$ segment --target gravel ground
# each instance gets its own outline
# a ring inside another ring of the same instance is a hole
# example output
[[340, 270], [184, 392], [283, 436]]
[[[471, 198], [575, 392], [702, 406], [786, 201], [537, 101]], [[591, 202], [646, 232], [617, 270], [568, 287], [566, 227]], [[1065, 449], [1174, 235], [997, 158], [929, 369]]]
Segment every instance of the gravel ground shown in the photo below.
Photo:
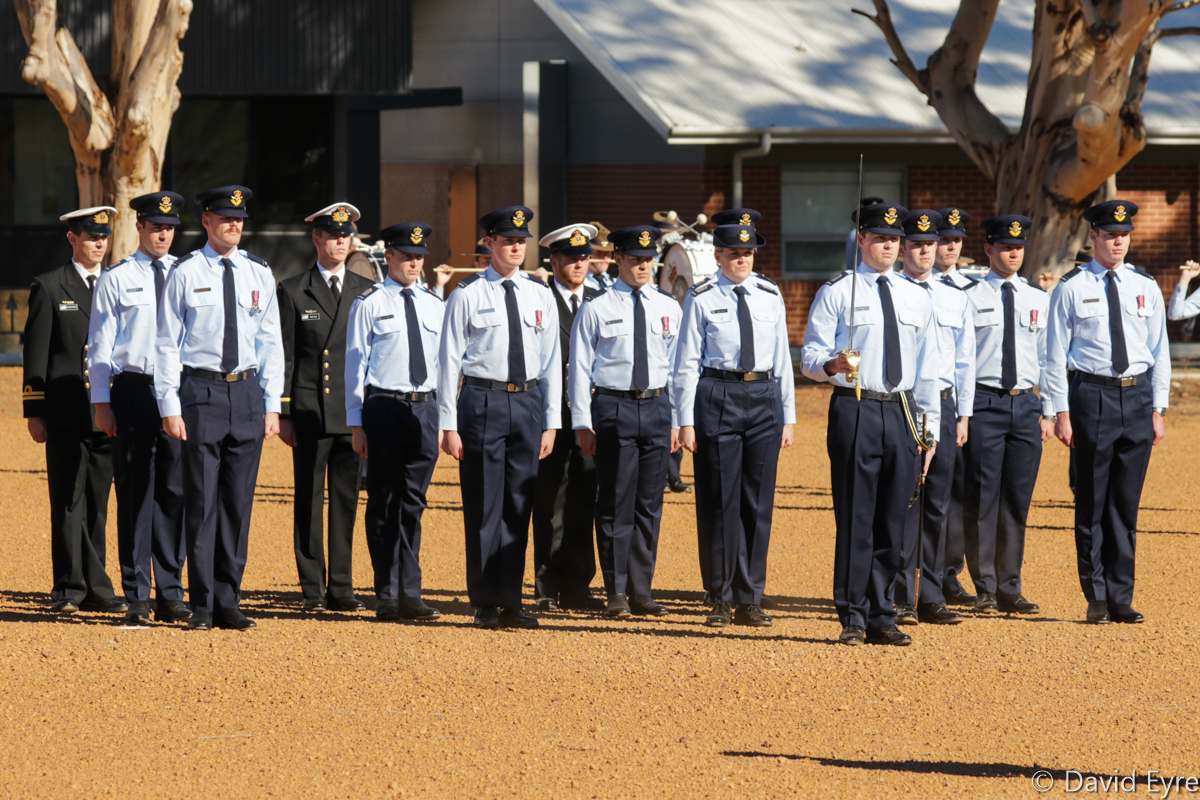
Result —
[[[1087, 626], [1075, 569], [1066, 448], [1047, 445], [1030, 520], [1025, 569], [1025, 594], [1043, 609], [1035, 618], [972, 618], [958, 627], [919, 626], [911, 648], [839, 647], [831, 592], [834, 535], [825, 440], [826, 389], [799, 388], [797, 444], [782, 457], [767, 591], [780, 602], [773, 629], [703, 628], [691, 494], [666, 497], [656, 596], [677, 612], [661, 620], [615, 623], [584, 614], [543, 614], [538, 632], [481, 632], [469, 626], [457, 469], [443, 457], [431, 488], [423, 552], [426, 598], [445, 614], [433, 624], [378, 623], [371, 612], [301, 617], [291, 548], [291, 454], [276, 439], [265, 448], [253, 518], [243, 609], [260, 623], [257, 632], [190, 633], [175, 625], [123, 630], [111, 616], [83, 613], [63, 619], [49, 615], [50, 555], [43, 451], [29, 440], [19, 411], [20, 371], [0, 368], [0, 469], [9, 488], [0, 501], [0, 723], [0, 796], [11, 797], [689, 797], [1031, 797], [1035, 772], [1049, 769], [1063, 794], [1065, 771], [1100, 777], [1137, 770], [1142, 793], [1146, 774], [1199, 775], [1196, 620], [1174, 603], [1200, 595], [1195, 565], [1200, 536], [1194, 498], [1200, 483], [1200, 404], [1176, 387], [1167, 438], [1152, 460], [1143, 503], [1137, 608], [1147, 615], [1145, 625]], [[356, 538], [356, 589], [373, 609], [371, 573], [360, 521]], [[109, 574], [119, 586], [114, 505], [110, 511]]]

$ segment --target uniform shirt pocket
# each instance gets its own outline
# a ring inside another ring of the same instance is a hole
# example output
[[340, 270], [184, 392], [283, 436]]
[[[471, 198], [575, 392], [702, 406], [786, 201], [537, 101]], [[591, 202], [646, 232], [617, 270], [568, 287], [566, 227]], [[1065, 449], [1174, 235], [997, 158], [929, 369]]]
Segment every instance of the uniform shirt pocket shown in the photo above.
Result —
[[625, 320], [616, 320], [605, 322], [602, 321], [598, 327], [598, 337], [606, 339], [610, 339], [631, 334], [632, 332], [632, 325]]
[[916, 328], [920, 327], [926, 322], [926, 315], [922, 313], [920, 309], [906, 304], [899, 304], [896, 308], [897, 317], [900, 323], [904, 325]]
[[152, 302], [154, 295], [152, 290], [148, 290], [144, 287], [134, 287], [120, 292], [119, 299], [120, 308], [127, 324], [132, 328], [141, 328], [153, 326], [156, 322], [156, 313], [157, 309]]
[[1080, 331], [1092, 331], [1107, 325], [1108, 311], [1106, 297], [1078, 297], [1073, 304], [1073, 314]]
[[406, 340], [404, 320], [390, 314], [377, 317], [373, 320], [371, 330], [372, 336], [371, 347], [382, 354], [395, 352]]
[[222, 309], [223, 297], [219, 297], [220, 286], [206, 287], [192, 288], [186, 292], [186, 302], [191, 311], [187, 326], [189, 333], [208, 333], [223, 328], [223, 313]]
[[506, 315], [502, 309], [490, 308], [492, 309], [481, 309], [474, 312], [470, 315], [469, 323], [472, 328], [477, 329], [484, 329], [498, 326], [507, 321]]
[[751, 307], [751, 315], [755, 320], [766, 323], [773, 323], [777, 322], [781, 311], [777, 305], [772, 304], [757, 304]]
[[936, 322], [939, 327], [957, 330], [963, 327], [963, 318], [960, 313], [952, 311], [938, 311], [936, 315]]

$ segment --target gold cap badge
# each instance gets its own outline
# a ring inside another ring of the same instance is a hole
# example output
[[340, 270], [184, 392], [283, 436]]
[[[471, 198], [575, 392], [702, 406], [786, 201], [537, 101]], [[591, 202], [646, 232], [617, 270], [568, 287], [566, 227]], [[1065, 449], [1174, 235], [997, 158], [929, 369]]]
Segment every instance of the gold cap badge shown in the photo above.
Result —
[[1022, 231], [1021, 224], [1017, 221], [1013, 221], [1008, 230], [1010, 237], [1015, 238], [1020, 238], [1022, 235]]
[[418, 245], [422, 243], [424, 236], [423, 232], [420, 226], [416, 226], [410, 235], [410, 239], [414, 245]]
[[232, 195], [230, 199], [231, 204], [235, 207], [240, 207], [243, 201], [243, 196], [241, 190], [235, 190]]
[[743, 214], [740, 221], [740, 224], [745, 225], [751, 225], [752, 221], [749, 214]]
[[1127, 216], [1126, 206], [1122, 205], [1118, 205], [1113, 214], [1115, 220], [1119, 223], [1124, 222]]
[[519, 228], [523, 226], [525, 222], [525, 216], [523, 211], [519, 210], [514, 213], [513, 217], [512, 222], [515, 227]]
[[350, 216], [346, 209], [342, 207], [338, 207], [331, 215], [332, 221], [336, 223], [344, 223], [350, 220]]
[[895, 225], [898, 219], [898, 213], [895, 207], [889, 207], [884, 216], [884, 222], [889, 226]]
[[961, 221], [961, 215], [959, 209], [952, 209], [947, 218], [948, 223], [953, 226], [959, 225]]
[[741, 242], [745, 243], [749, 241], [750, 237], [750, 232], [744, 228], [739, 231], [738, 237]]
[[581, 231], [577, 230], [572, 233], [572, 234], [569, 240], [569, 246], [574, 247], [579, 247], [584, 245], [587, 243], [587, 239]]
[[638, 239], [638, 244], [643, 247], [648, 247], [651, 243], [651, 237], [648, 231], [643, 230], [640, 235]]
[[101, 211], [93, 216], [93, 223], [98, 224], [104, 225], [109, 223], [109, 214], [105, 211]]
[[164, 195], [159, 202], [158, 207], [161, 213], [167, 214], [172, 211], [172, 202], [169, 196]]
[[931, 223], [928, 215], [922, 215], [918, 221], [917, 227], [919, 231], [923, 233], [928, 231], [931, 227]]

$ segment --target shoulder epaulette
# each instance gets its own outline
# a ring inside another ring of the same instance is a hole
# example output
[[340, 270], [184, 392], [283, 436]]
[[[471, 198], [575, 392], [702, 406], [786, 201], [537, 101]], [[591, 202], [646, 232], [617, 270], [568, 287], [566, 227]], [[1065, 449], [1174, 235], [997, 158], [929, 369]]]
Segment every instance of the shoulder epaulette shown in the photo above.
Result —
[[778, 285], [775, 281], [764, 275], [758, 273], [754, 273], [754, 276], [759, 279], [767, 282], [771, 284], [776, 286]]
[[852, 270], [847, 269], [836, 276], [827, 281], [824, 285], [832, 285], [851, 274]]
[[420, 287], [428, 294], [438, 300], [444, 302], [443, 298], [440, 297], [435, 293], [427, 286]]
[[251, 261], [261, 265], [269, 269], [269, 264], [262, 258], [248, 252], [242, 249], [241, 253]]
[[1077, 275], [1082, 272], [1082, 267], [1077, 266], [1072, 269], [1060, 277], [1060, 282], [1064, 282], [1069, 280]]
[[132, 255], [102, 268], [102, 271], [108, 271], [128, 262], [133, 259]]
[[961, 287], [956, 284], [947, 274], [941, 274], [940, 282], [950, 287], [964, 292], [966, 287]]
[[713, 288], [713, 284], [706, 283], [693, 286], [689, 293], [693, 296], [697, 296]]
[[483, 273], [479, 272], [468, 275], [457, 282], [455, 289], [468, 286], [477, 281]]
[[780, 294], [777, 289], [770, 286], [763, 285], [759, 285], [758, 288], [763, 291], [777, 296]]
[[377, 284], [372, 286], [363, 292], [358, 296], [358, 299], [364, 299], [368, 297], [379, 289], [379, 284]]
[[585, 298], [584, 302], [586, 303], [599, 298], [604, 295], [608, 292], [608, 287], [601, 289], [589, 297]]
[[1046, 289], [1042, 287], [1038, 284], [1030, 281], [1026, 278], [1022, 277], [1020, 279], [1033, 288], [1037, 289], [1046, 293]]
[[983, 281], [978, 280], [974, 280], [962, 289], [965, 291], [969, 290], [975, 287], [983, 284]]
[[1150, 280], [1156, 282], [1155, 278], [1143, 267], [1139, 266], [1132, 266], [1131, 264], [1132, 269], [1136, 272], [1140, 274]]
[[177, 259], [174, 266], [177, 266], [190, 259], [195, 255], [196, 251], [190, 251]]
[[549, 289], [550, 288], [549, 284], [536, 276], [530, 273], [523, 273], [526, 278], [534, 282], [543, 288]]
[[661, 294], [670, 298], [674, 301], [674, 295], [658, 286], [656, 286], [657, 291]]

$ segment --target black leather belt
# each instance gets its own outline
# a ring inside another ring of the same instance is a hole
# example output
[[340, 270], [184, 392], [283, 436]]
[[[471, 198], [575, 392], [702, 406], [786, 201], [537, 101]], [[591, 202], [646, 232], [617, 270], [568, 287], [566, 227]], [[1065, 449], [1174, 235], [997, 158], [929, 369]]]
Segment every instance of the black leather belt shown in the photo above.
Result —
[[509, 383], [473, 377], [469, 376], [465, 376], [462, 381], [463, 385], [475, 386], [496, 391], [503, 391], [511, 393], [525, 392], [537, 387], [539, 383], [538, 379], [533, 379], [520, 384]]
[[[871, 400], [883, 402], [900, 402], [901, 392], [879, 392], [863, 389], [861, 392], [861, 399], [866, 400]], [[857, 389], [849, 387], [834, 386], [834, 394], [841, 396], [857, 397]]]
[[942, 400], [952, 400], [954, 397], [954, 391], [952, 387], [947, 389], [942, 389], [940, 395]]
[[126, 382], [149, 385], [154, 385], [154, 376], [149, 374], [126, 372], [122, 372], [113, 376], [112, 381], [113, 384]]
[[1103, 376], [1078, 371], [1074, 374], [1078, 379], [1084, 382], [1116, 387], [1125, 388], [1132, 387], [1144, 382], [1148, 377], [1149, 373], [1145, 372], [1139, 375], [1124, 378]]
[[198, 369], [183, 365], [182, 370], [183, 374], [187, 376], [198, 377], [219, 382], [232, 383], [254, 378], [258, 371], [254, 368], [235, 373], [227, 373]]
[[1001, 396], [1018, 396], [1028, 394], [1034, 391], [1037, 387], [1037, 384], [1033, 387], [1025, 389], [1015, 389], [1008, 390], [977, 383], [976, 388], [977, 392], [982, 391]]
[[611, 389], [604, 387], [594, 387], [594, 393], [598, 394], [631, 399], [650, 399], [658, 397], [666, 393], [666, 388], [662, 387], [639, 392], [636, 390], [621, 390]]
[[364, 390], [367, 398], [379, 396], [411, 402], [423, 402], [435, 400], [437, 396], [436, 391], [420, 392], [404, 392], [384, 390], [369, 386]]
[[774, 372], [769, 370], [765, 372], [745, 372], [704, 367], [701, 373], [701, 377], [721, 379], [720, 380], [741, 382], [771, 380], [774, 376]]

